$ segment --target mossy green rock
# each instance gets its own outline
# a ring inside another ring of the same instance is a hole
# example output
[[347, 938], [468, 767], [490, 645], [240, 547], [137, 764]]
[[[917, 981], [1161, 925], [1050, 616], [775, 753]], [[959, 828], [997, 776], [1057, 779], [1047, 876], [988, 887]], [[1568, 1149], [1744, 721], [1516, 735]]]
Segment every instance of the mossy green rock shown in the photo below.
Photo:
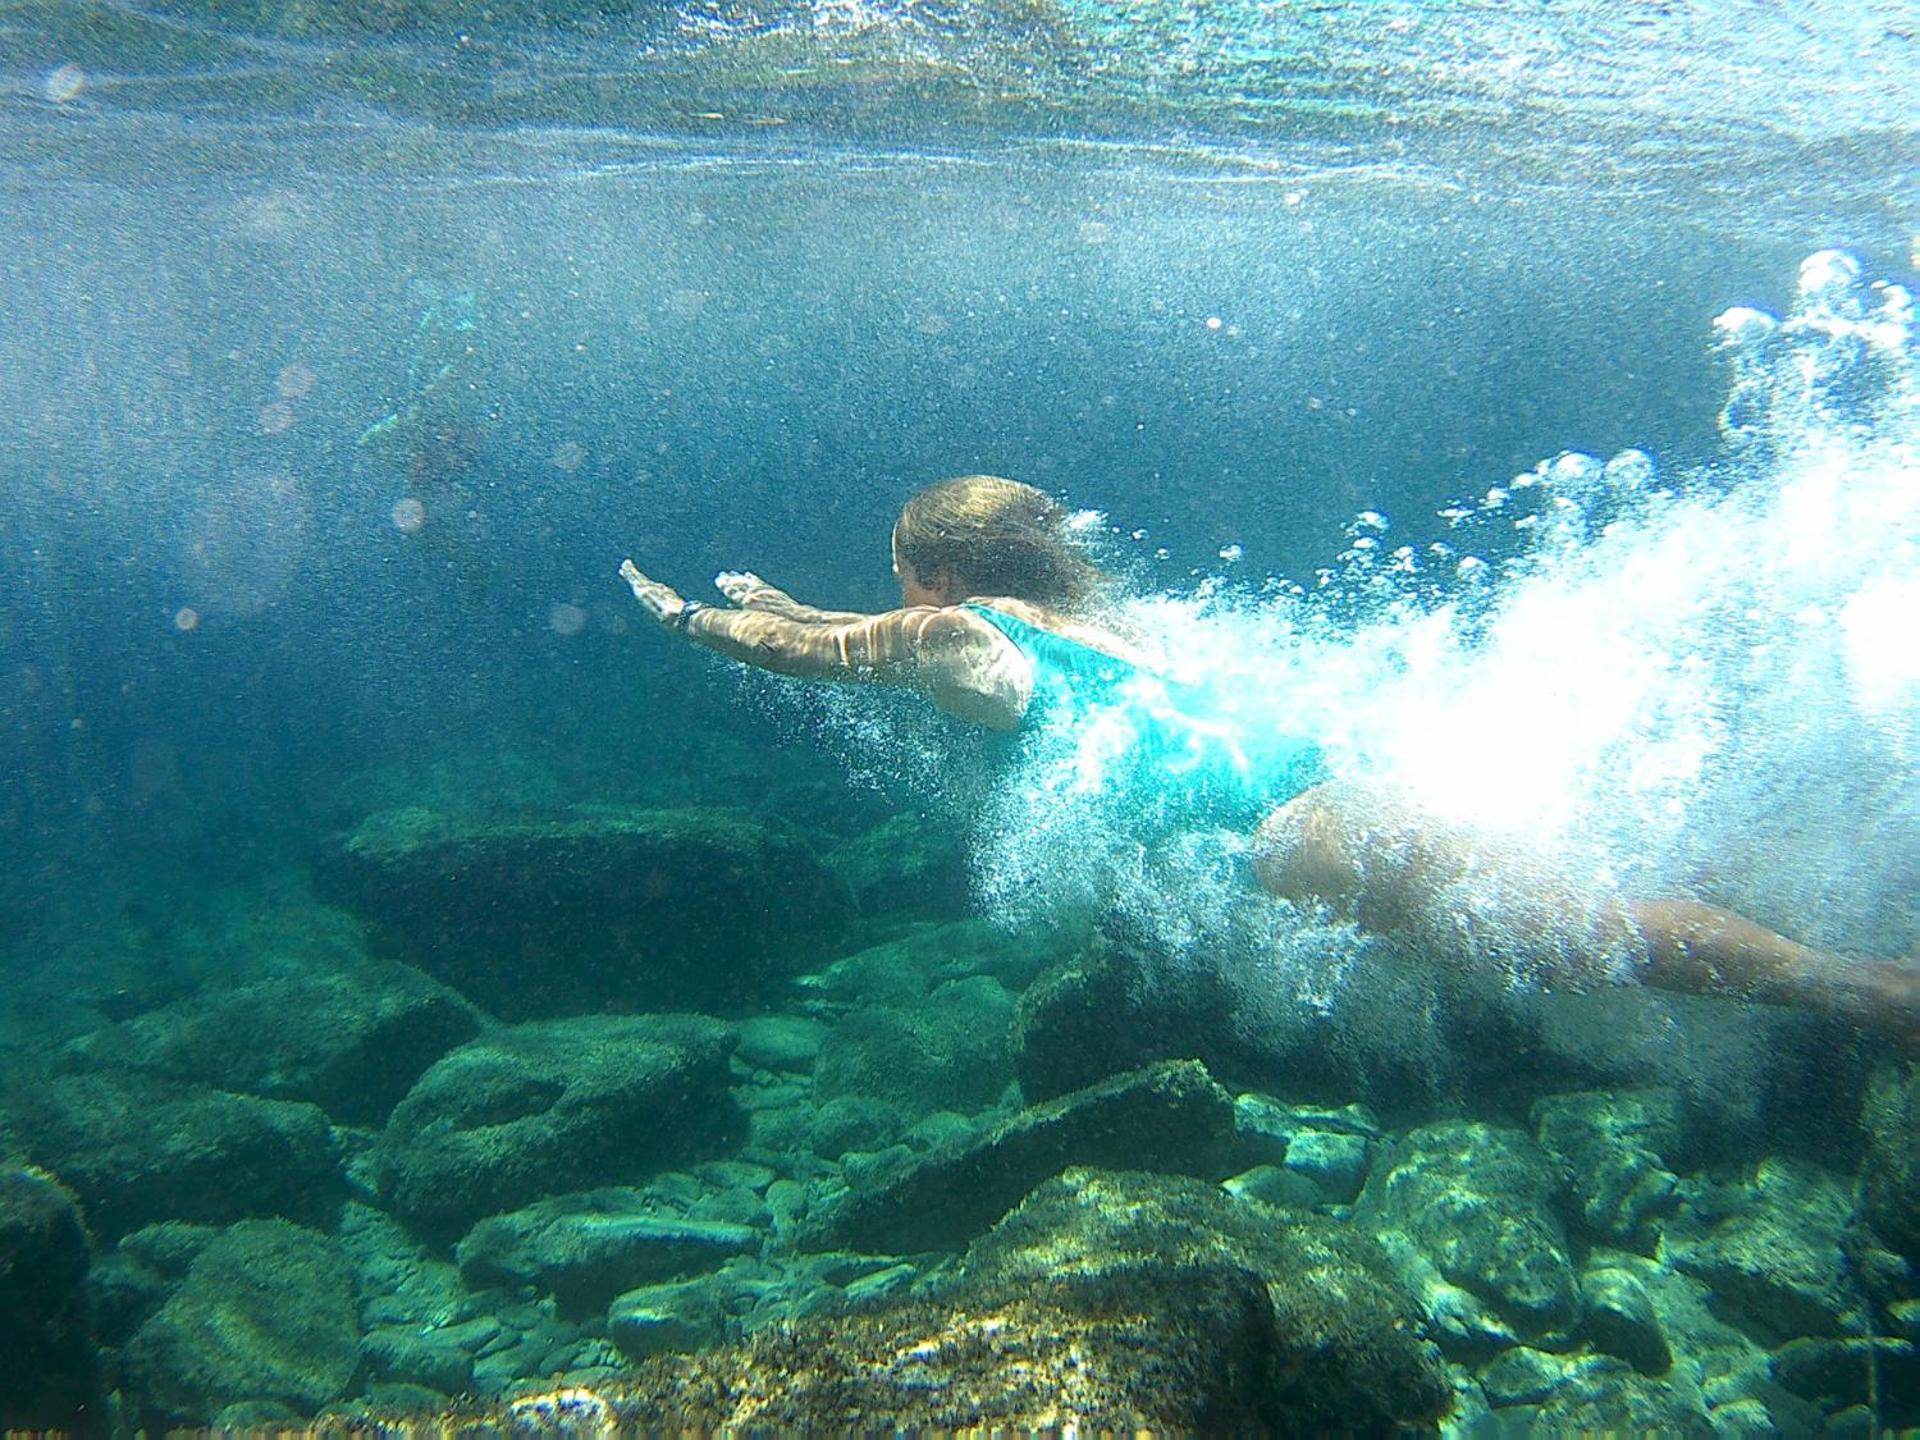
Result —
[[225, 1406], [248, 1401], [273, 1401], [306, 1415], [345, 1395], [361, 1361], [352, 1269], [336, 1244], [324, 1235], [281, 1220], [253, 1220], [237, 1223], [204, 1248], [167, 1304], [132, 1337], [122, 1354], [122, 1368], [141, 1409], [172, 1422], [206, 1423]]
[[1808, 1163], [1784, 1157], [1771, 1157], [1758, 1163], [1749, 1178], [1723, 1184], [1711, 1198], [1712, 1219], [1705, 1226], [1673, 1227], [1668, 1238], [1668, 1257], [1677, 1269], [1702, 1281], [1714, 1294], [1716, 1303], [1765, 1339], [1777, 1341], [1799, 1336], [1835, 1336], [1859, 1333], [1868, 1325], [1864, 1303], [1847, 1257], [1854, 1204], [1850, 1185]]
[[243, 985], [216, 988], [77, 1039], [67, 1049], [78, 1062], [104, 1062], [247, 1094], [313, 1102], [341, 1121], [378, 1124], [425, 1069], [447, 1051], [477, 1035], [482, 1021], [467, 1001], [412, 968], [389, 962], [370, 962], [350, 969], [267, 976]]
[[1232, 1135], [1232, 1099], [1195, 1061], [1171, 1061], [1130, 1073], [1018, 1113], [975, 1138], [927, 1154], [869, 1190], [849, 1194], [832, 1211], [807, 1223], [808, 1249], [855, 1248], [890, 1254], [959, 1248], [986, 1229], [1038, 1183], [1073, 1165], [1123, 1167], [1211, 1176], [1217, 1174]]
[[278, 1215], [312, 1224], [326, 1221], [343, 1196], [338, 1142], [325, 1114], [312, 1104], [244, 1096], [137, 1072], [106, 1069], [47, 1077], [11, 1092], [4, 1117], [30, 1160], [57, 1175], [79, 1196], [93, 1233], [108, 1240], [152, 1222], [169, 1219], [221, 1223], [249, 1217]]
[[671, 1165], [718, 1156], [733, 1148], [744, 1132], [744, 1116], [729, 1092], [733, 1026], [701, 1015], [645, 1015], [551, 1020], [500, 1028], [444, 1057], [427, 1071], [394, 1111], [379, 1145], [381, 1182], [396, 1211], [429, 1231], [450, 1238], [486, 1215], [517, 1209], [543, 1197], [612, 1184], [635, 1183]]
[[86, 1283], [92, 1247], [75, 1198], [49, 1175], [27, 1167], [0, 1166], [0, 1358], [0, 1426], [10, 1430], [92, 1430], [100, 1398], [89, 1319]]
[[714, 1270], [732, 1256], [759, 1253], [765, 1237], [762, 1231], [747, 1225], [657, 1213], [641, 1190], [618, 1188], [559, 1197], [480, 1221], [458, 1245], [457, 1255], [463, 1276], [474, 1287], [529, 1284], [554, 1295], [565, 1312], [579, 1314], [601, 1310], [619, 1293], [647, 1284]]
[[1491, 1306], [1521, 1338], [1539, 1338], [1567, 1331], [1578, 1315], [1578, 1289], [1558, 1208], [1568, 1185], [1562, 1166], [1526, 1134], [1475, 1123], [1450, 1122], [1418, 1128], [1390, 1145], [1376, 1161], [1356, 1209], [1357, 1222], [1400, 1235], [1447, 1280]]
[[414, 808], [375, 814], [348, 836], [323, 869], [332, 890], [366, 920], [370, 944], [435, 976], [501, 1018], [511, 1020], [607, 1010], [741, 1009], [824, 955], [854, 913], [846, 883], [822, 864], [804, 835], [743, 811], [577, 805], [538, 815], [468, 815]]
[[904, 1007], [865, 1007], [849, 1014], [824, 1038], [814, 1069], [814, 1094], [822, 1100], [854, 1095], [909, 1102], [912, 1117], [942, 1110], [972, 1112], [993, 1103], [1013, 1080], [1007, 1034], [1016, 998], [991, 976], [976, 976], [940, 985], [926, 1000]]
[[1669, 1165], [1669, 1157], [1679, 1154], [1683, 1143], [1682, 1103], [1677, 1093], [1667, 1088], [1618, 1093], [1586, 1092], [1549, 1096], [1532, 1106], [1531, 1117], [1539, 1143], [1566, 1164], [1580, 1220], [1592, 1234], [1610, 1242], [1646, 1249], [1652, 1243], [1652, 1224], [1677, 1206], [1679, 1182]]
[[1920, 1264], [1920, 1065], [1908, 1062], [1883, 1064], [1871, 1077], [1862, 1112], [1862, 1127], [1868, 1142], [1862, 1169], [1864, 1215], [1886, 1244], [1908, 1256], [1910, 1263]]

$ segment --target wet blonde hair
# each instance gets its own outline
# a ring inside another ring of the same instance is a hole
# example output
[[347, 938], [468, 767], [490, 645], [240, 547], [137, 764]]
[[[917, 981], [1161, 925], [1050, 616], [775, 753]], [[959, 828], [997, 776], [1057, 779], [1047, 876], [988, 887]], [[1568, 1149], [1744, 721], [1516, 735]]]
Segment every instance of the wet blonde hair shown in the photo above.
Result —
[[974, 474], [950, 478], [922, 488], [907, 501], [896, 524], [893, 539], [899, 555], [922, 577], [943, 573], [968, 595], [1003, 596], [1068, 611], [1086, 608], [1100, 593], [1106, 578], [1068, 528], [1068, 513], [1060, 503], [1032, 486], [1001, 477]]

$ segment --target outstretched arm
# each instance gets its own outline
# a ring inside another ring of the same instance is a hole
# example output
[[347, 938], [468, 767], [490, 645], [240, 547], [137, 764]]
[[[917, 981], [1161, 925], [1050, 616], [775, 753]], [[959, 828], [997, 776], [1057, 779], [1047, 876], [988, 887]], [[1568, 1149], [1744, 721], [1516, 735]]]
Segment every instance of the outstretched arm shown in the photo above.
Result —
[[786, 592], [770, 584], [753, 572], [723, 572], [715, 577], [715, 586], [735, 605], [743, 609], [775, 614], [806, 624], [845, 624], [868, 618], [859, 612], [826, 610], [799, 602]]
[[903, 684], [923, 691], [942, 709], [993, 728], [1016, 726], [1031, 695], [1032, 674], [1023, 659], [995, 628], [964, 609], [921, 607], [814, 622], [767, 610], [730, 609], [687, 602], [672, 589], [644, 575], [629, 559], [620, 569], [639, 602], [662, 625], [707, 648], [761, 669], [804, 678]]

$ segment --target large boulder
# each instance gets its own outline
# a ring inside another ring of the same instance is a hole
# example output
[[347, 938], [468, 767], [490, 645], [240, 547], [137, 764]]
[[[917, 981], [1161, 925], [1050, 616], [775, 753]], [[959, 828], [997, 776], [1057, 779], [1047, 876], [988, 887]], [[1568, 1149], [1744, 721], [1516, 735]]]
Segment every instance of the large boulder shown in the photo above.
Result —
[[1511, 1344], [1515, 1338], [1550, 1341], [1569, 1332], [1579, 1315], [1579, 1289], [1558, 1208], [1569, 1183], [1561, 1164], [1524, 1133], [1469, 1122], [1446, 1122], [1415, 1129], [1390, 1145], [1375, 1164], [1356, 1208], [1355, 1221], [1375, 1229], [1415, 1284], [1434, 1319], [1462, 1339]]
[[897, 1253], [960, 1248], [995, 1222], [1035, 1186], [1072, 1165], [1130, 1168], [1213, 1176], [1227, 1155], [1233, 1132], [1233, 1100], [1196, 1061], [1171, 1061], [1130, 1073], [1018, 1113], [979, 1136], [936, 1148], [868, 1189], [852, 1192], [823, 1216], [809, 1220], [805, 1232], [808, 1248], [850, 1247]]
[[307, 1415], [347, 1394], [361, 1360], [351, 1265], [333, 1240], [282, 1220], [242, 1221], [206, 1245], [166, 1304], [130, 1339], [121, 1356], [122, 1375], [140, 1410], [167, 1421], [206, 1424], [224, 1407], [245, 1402], [275, 1402]]
[[155, 1221], [174, 1219], [220, 1224], [248, 1217], [275, 1216], [322, 1224], [335, 1211], [344, 1193], [337, 1140], [325, 1114], [312, 1104], [244, 1096], [133, 1071], [105, 1069], [48, 1076], [10, 1092], [5, 1120], [29, 1159], [60, 1177], [80, 1198], [95, 1235], [108, 1240]]
[[310, 1101], [344, 1122], [377, 1124], [434, 1059], [477, 1034], [482, 1019], [462, 997], [409, 967], [378, 960], [349, 968], [269, 975], [243, 984], [218, 987], [75, 1039], [66, 1049], [78, 1065], [106, 1063], [269, 1098]]
[[575, 1017], [499, 1028], [441, 1058], [395, 1108], [378, 1147], [381, 1184], [396, 1211], [431, 1232], [450, 1239], [483, 1217], [571, 1191], [636, 1182], [667, 1166], [724, 1152], [744, 1133], [744, 1117], [729, 1092], [733, 1026], [698, 1015]]
[[823, 955], [852, 915], [853, 903], [844, 881], [824, 866], [801, 834], [741, 811], [576, 805], [539, 815], [453, 814], [415, 807], [375, 814], [349, 835], [324, 868], [331, 887], [367, 921], [370, 944], [435, 975], [502, 1019], [518, 1019], [608, 1010], [740, 1009]]
[[4, 1166], [0, 1168], [0, 1357], [0, 1429], [94, 1433], [104, 1430], [103, 1398], [96, 1373], [86, 1285], [92, 1248], [75, 1199], [49, 1175], [27, 1167]]

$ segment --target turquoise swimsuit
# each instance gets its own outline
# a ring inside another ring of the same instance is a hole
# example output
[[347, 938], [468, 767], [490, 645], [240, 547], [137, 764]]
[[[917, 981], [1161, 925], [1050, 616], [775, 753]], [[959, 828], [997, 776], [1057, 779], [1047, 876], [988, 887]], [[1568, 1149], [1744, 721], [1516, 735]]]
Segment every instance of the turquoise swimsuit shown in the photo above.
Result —
[[1273, 808], [1327, 777], [1319, 745], [1301, 735], [1250, 734], [1215, 715], [1202, 688], [1183, 685], [1120, 658], [975, 601], [963, 606], [998, 628], [1030, 662], [1034, 687], [1022, 728], [1024, 732], [1068, 733], [1075, 742], [1071, 759], [1079, 783], [1120, 790], [1137, 810], [1153, 812], [1163, 823], [1245, 828]]

